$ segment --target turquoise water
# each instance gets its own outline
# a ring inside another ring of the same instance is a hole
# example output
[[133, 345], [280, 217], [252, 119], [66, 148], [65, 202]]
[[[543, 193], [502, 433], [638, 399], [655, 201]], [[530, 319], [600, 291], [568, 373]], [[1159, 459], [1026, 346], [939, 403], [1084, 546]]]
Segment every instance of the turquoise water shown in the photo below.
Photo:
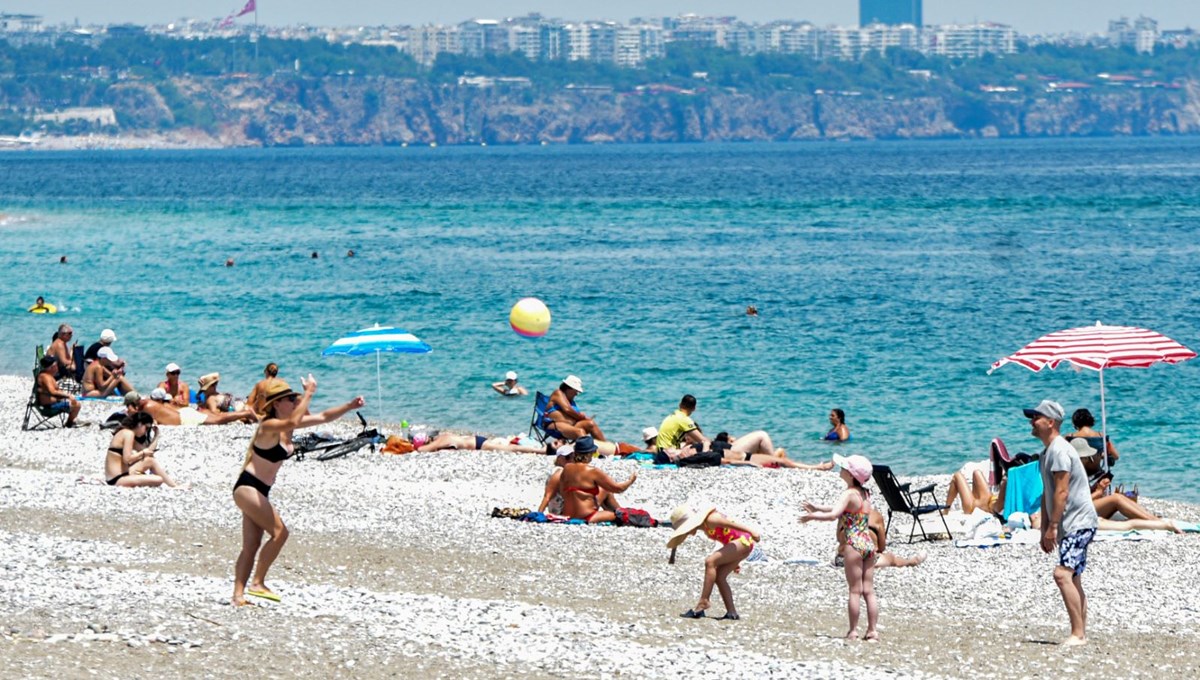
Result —
[[[990, 438], [1001, 435], [1013, 451], [1037, 448], [1019, 409], [1047, 397], [1100, 411], [1097, 375], [1068, 369], [1036, 374], [1012, 365], [986, 376], [990, 363], [1047, 332], [1096, 322], [1148, 326], [1196, 349], [1200, 335], [1200, 139], [1078, 140], [602, 147], [273, 150], [0, 154], [0, 323], [0, 373], [25, 374], [59, 322], [70, 322], [83, 342], [112, 327], [136, 385], [150, 388], [169, 360], [183, 365], [185, 380], [219, 369], [224, 389], [245, 393], [268, 361], [278, 361], [292, 383], [311, 370], [321, 381], [318, 406], [363, 393], [375, 414], [375, 359], [319, 356], [341, 334], [376, 322], [407, 328], [435, 347], [432, 354], [383, 356], [383, 418], [505, 434], [526, 430], [532, 400], [502, 400], [488, 386], [511, 368], [529, 388], [549, 391], [569, 372], [584, 379], [582, 406], [615, 438], [635, 441], [642, 426], [658, 423], [687, 391], [699, 397], [697, 419], [709, 433], [765, 428], [799, 460], [827, 457], [833, 448], [820, 442], [830, 407], [844, 408], [855, 439], [840, 451], [862, 453], [909, 473], [949, 472], [968, 459], [984, 458]], [[1200, 360], [1179, 365], [1106, 372], [1110, 432], [1123, 453], [1116, 482], [1138, 483], [1146, 495], [1200, 501], [1195, 479], [1200, 442]], [[519, 338], [506, 325], [510, 305], [529, 294], [545, 299], [555, 317], [548, 336], [536, 342]], [[23, 313], [39, 293], [68, 311], [52, 318]]]

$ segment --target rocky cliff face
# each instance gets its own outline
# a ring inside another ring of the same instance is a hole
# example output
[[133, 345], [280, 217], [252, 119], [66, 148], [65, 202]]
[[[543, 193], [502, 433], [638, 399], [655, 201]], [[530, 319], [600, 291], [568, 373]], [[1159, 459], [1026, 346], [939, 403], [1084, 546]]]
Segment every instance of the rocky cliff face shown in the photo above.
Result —
[[[786, 92], [752, 95], [725, 92], [675, 93], [617, 93], [606, 91], [568, 90], [539, 95], [527, 88], [505, 87], [484, 89], [433, 85], [402, 79], [312, 79], [284, 76], [262, 80], [228, 79], [181, 79], [173, 82], [172, 107], [181, 97], [208, 122], [203, 132], [224, 145], [342, 145], [587, 143], [610, 142], [639, 143], [670, 142], [1052, 136], [1168, 135], [1200, 133], [1200, 83], [1190, 82], [1182, 89], [1115, 89], [1076, 93], [1048, 93], [1032, 99], [1011, 95], [892, 99], [863, 96], [813, 95]], [[157, 88], [147, 82], [110, 87], [106, 98], [116, 111], [124, 132], [145, 132], [176, 120]]]

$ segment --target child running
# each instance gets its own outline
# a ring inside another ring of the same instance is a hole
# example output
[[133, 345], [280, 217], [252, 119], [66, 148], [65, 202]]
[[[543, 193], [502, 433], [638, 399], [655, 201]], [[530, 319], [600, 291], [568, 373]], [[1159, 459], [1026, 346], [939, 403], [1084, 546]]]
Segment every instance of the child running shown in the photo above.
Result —
[[860, 455], [845, 457], [835, 454], [832, 459], [839, 469], [839, 474], [847, 487], [833, 507], [818, 506], [806, 501], [802, 505], [807, 512], [798, 519], [802, 523], [814, 520], [838, 520], [838, 532], [844, 534], [845, 544], [842, 554], [849, 591], [848, 607], [849, 627], [845, 639], [856, 640], [860, 608], [860, 596], [867, 601], [867, 628], [865, 640], [878, 641], [877, 631], [878, 607], [873, 587], [876, 547], [869, 525], [869, 519], [872, 509], [869, 492], [863, 486], [871, 477], [873, 468], [870, 460]]
[[728, 575], [737, 569], [740, 563], [749, 556], [760, 537], [756, 531], [726, 517], [709, 505], [697, 512], [688, 505], [681, 505], [672, 512], [671, 521], [674, 531], [667, 545], [672, 550], [668, 563], [674, 564], [676, 548], [698, 530], [703, 528], [705, 535], [722, 545], [705, 559], [705, 574], [701, 596], [695, 607], [680, 615], [685, 618], [698, 619], [706, 616], [705, 611], [709, 606], [712, 589], [716, 584], [727, 612], [717, 620], [740, 620], [734, 604], [732, 592], [727, 580]]

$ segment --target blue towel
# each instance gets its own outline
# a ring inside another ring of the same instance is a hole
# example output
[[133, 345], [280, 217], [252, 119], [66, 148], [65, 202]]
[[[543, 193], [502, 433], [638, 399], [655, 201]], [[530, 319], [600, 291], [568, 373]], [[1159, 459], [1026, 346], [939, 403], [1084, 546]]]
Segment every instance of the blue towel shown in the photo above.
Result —
[[1016, 512], [1023, 512], [1029, 514], [1040, 511], [1043, 492], [1043, 485], [1038, 462], [1032, 462], [1008, 470], [1004, 511], [1005, 518]]

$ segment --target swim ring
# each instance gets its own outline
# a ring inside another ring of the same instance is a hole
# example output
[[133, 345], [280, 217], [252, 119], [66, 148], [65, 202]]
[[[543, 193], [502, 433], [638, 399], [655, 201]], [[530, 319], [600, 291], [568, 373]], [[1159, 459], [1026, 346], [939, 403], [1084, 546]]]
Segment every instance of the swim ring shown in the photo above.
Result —
[[58, 311], [55, 305], [48, 303], [43, 303], [41, 306], [37, 305], [31, 306], [28, 310], [28, 312], [36, 314], [54, 314]]

